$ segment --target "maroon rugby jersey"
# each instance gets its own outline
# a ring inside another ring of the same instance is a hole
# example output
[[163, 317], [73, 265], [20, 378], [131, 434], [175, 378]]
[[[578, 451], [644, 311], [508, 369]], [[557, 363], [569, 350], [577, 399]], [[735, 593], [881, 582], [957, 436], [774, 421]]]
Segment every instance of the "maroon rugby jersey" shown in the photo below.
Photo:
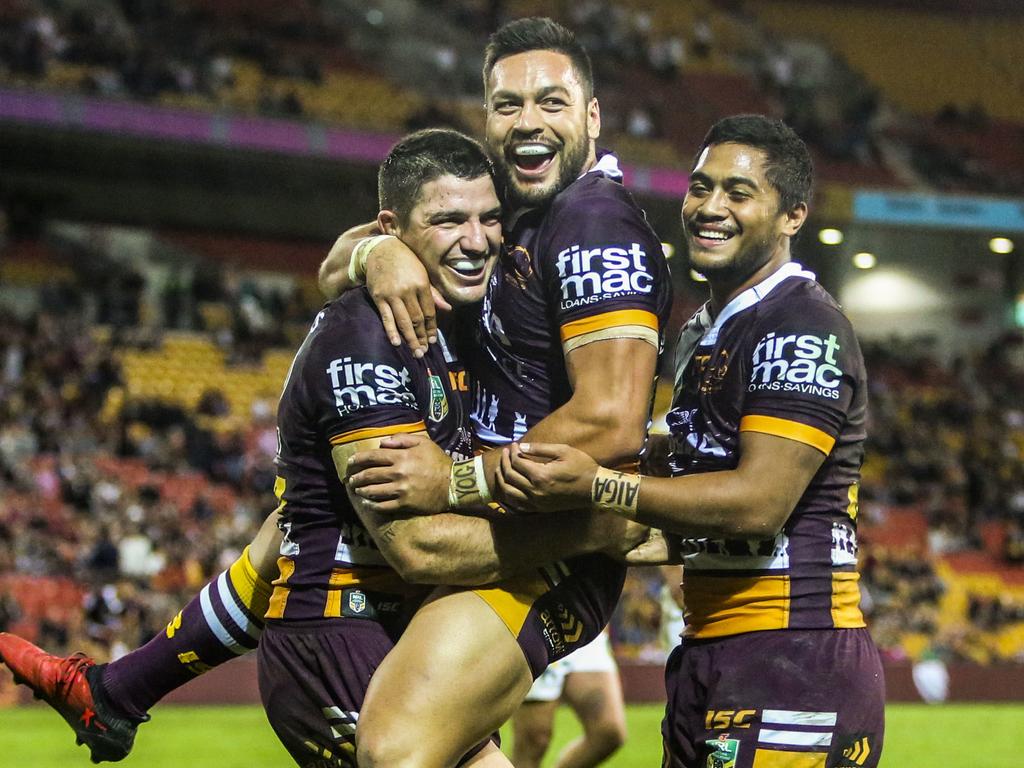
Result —
[[352, 587], [394, 594], [420, 593], [406, 586], [385, 560], [356, 514], [338, 477], [332, 455], [333, 446], [394, 433], [424, 431], [451, 456], [463, 459], [471, 454], [465, 371], [449, 352], [444, 340], [430, 347], [426, 356], [416, 360], [406, 346], [394, 347], [388, 342], [379, 316], [365, 288], [349, 292], [325, 307], [317, 316], [290, 369], [278, 407], [278, 476], [274, 489], [280, 500], [285, 539], [281, 549], [280, 568], [267, 619], [321, 619], [342, 616], [341, 590]]
[[712, 322], [706, 308], [697, 313], [681, 333], [677, 356], [677, 377], [673, 403], [667, 419], [672, 438], [671, 469], [677, 475], [725, 470], [737, 467], [741, 431], [755, 431], [794, 439], [819, 449], [827, 455], [778, 537], [764, 540], [684, 540], [684, 584], [687, 636], [717, 637], [755, 630], [862, 627], [856, 560], [857, 491], [865, 436], [866, 387], [863, 357], [852, 327], [830, 295], [799, 264], [789, 263], [764, 281], [734, 298]]
[[475, 342], [462, 352], [473, 375], [473, 423], [475, 435], [485, 445], [503, 444], [521, 438], [526, 431], [570, 399], [571, 392], [564, 360], [563, 345], [591, 334], [634, 335], [621, 329], [627, 326], [661, 343], [671, 301], [671, 281], [660, 242], [627, 190], [613, 178], [620, 176], [613, 156], [605, 155], [597, 166], [557, 195], [548, 207], [527, 210], [505, 228], [503, 253], [488, 285]]

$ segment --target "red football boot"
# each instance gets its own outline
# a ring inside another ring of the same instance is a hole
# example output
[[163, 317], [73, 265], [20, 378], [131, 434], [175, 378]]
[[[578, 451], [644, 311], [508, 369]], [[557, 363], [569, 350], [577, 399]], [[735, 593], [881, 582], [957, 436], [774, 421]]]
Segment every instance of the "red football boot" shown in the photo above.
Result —
[[76, 743], [88, 745], [93, 763], [123, 760], [131, 751], [139, 722], [145, 722], [118, 714], [106, 700], [98, 683], [103, 669], [83, 654], [61, 657], [48, 654], [24, 639], [8, 633], [0, 633], [0, 660], [11, 669], [16, 683], [27, 685], [33, 691], [35, 698], [43, 700], [59, 713], [77, 734]]

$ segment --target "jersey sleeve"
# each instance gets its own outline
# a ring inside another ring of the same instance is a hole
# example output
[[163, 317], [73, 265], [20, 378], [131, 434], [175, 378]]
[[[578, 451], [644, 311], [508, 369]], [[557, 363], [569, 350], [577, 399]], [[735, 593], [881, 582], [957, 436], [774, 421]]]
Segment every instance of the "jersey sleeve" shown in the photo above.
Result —
[[646, 222], [642, 212], [631, 200], [626, 192], [605, 187], [605, 191], [578, 197], [559, 211], [545, 249], [548, 258], [543, 266], [545, 289], [552, 298], [549, 305], [557, 307], [556, 319], [565, 351], [605, 338], [643, 338], [658, 347], [662, 304], [661, 285], [668, 281], [660, 242]]
[[401, 350], [388, 342], [382, 329], [369, 327], [370, 321], [380, 323], [376, 316], [363, 323], [353, 322], [345, 329], [329, 328], [315, 338], [304, 372], [308, 395], [319, 430], [333, 446], [396, 433], [423, 431], [425, 426], [418, 401], [415, 375], [411, 361], [406, 359]]
[[775, 310], [758, 319], [751, 337], [753, 346], [747, 350], [749, 370], [746, 394], [739, 430], [771, 434], [805, 443], [829, 455], [845, 423], [862, 370], [863, 363], [858, 342], [849, 321], [837, 308], [821, 301], [811, 301], [801, 306], [799, 312]]

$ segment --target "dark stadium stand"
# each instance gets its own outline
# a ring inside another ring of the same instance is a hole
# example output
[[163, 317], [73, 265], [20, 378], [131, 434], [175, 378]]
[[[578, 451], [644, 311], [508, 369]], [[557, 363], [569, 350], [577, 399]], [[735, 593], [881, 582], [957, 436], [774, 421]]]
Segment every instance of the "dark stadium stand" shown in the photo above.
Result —
[[[1011, 122], [1024, 114], [1019, 68], [1020, 18], [980, 18], [964, 28], [956, 20], [896, 9], [884, 11], [872, 3], [836, 11], [828, 4], [773, 2], [734, 3], [723, 8], [710, 3], [618, 1], [576, 4], [559, 15], [579, 29], [598, 63], [607, 138], [630, 162], [684, 168], [705, 127], [723, 114], [765, 111], [786, 117], [816, 147], [820, 175], [825, 181], [887, 187], [930, 184], [940, 189], [1011, 191], [1024, 189], [1024, 151]], [[167, 106], [313, 119], [331, 124], [396, 133], [425, 120], [479, 129], [478, 82], [446, 72], [477, 70], [478, 43], [451, 29], [465, 43], [440, 45], [437, 60], [427, 63], [426, 71], [455, 87], [439, 95], [399, 81], [358, 54], [363, 48], [384, 45], [359, 38], [368, 23], [351, 5], [327, 6], [307, 2], [274, 11], [271, 3], [234, 1], [230, 3], [99, 4], [92, 6], [11, 2], [0, 9], [0, 83], [154, 101]], [[931, 130], [915, 116], [937, 116], [950, 109], [985, 118], [966, 136]], [[506, 16], [558, 11], [549, 3], [507, 2]], [[451, 18], [480, 17], [479, 4], [449, 0]], [[908, 56], [921, 63], [922, 81], [910, 81], [899, 65]], [[396, 24], [394, 45], [409, 48], [408, 31]], [[664, 109], [668, 104], [686, 104], [687, 119]], [[977, 46], [952, 45], [966, 31]], [[976, 90], [976, 83], [1002, 82], [1004, 87]], [[928, 34], [902, 35], [904, 25]], [[386, 35], [388, 27], [377, 24], [374, 35]]]

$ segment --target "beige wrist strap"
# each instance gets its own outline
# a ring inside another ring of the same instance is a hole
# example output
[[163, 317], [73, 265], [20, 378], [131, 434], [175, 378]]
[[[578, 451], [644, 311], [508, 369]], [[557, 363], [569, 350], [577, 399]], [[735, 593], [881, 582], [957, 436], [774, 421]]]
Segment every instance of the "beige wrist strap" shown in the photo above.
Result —
[[352, 252], [348, 268], [348, 275], [350, 282], [353, 286], [359, 286], [365, 284], [367, 259], [371, 252], [382, 242], [396, 236], [383, 234], [363, 238], [357, 242]]
[[482, 456], [478, 455], [472, 459], [453, 462], [451, 469], [448, 497], [449, 508], [458, 509], [473, 506], [487, 505], [493, 500], [487, 483]]
[[637, 474], [627, 474], [599, 466], [594, 478], [591, 495], [592, 505], [595, 510], [610, 512], [632, 519], [636, 518], [638, 506], [641, 476]]

